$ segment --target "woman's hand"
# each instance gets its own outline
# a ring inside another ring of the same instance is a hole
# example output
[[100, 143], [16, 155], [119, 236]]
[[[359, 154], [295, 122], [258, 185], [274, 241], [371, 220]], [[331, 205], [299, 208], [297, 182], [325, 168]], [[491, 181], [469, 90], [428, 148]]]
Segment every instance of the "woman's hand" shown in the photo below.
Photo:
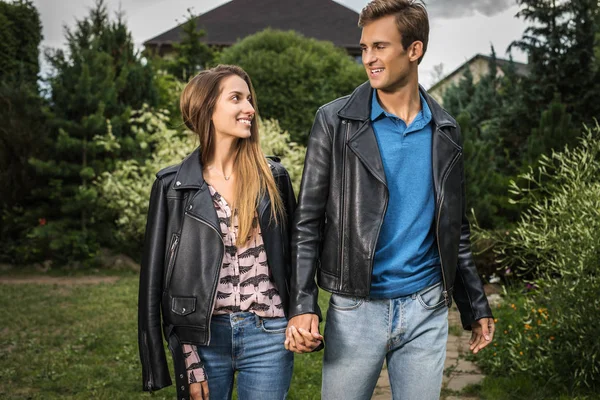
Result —
[[208, 384], [207, 380], [204, 381], [190, 384], [190, 400], [209, 400], [209, 391]]

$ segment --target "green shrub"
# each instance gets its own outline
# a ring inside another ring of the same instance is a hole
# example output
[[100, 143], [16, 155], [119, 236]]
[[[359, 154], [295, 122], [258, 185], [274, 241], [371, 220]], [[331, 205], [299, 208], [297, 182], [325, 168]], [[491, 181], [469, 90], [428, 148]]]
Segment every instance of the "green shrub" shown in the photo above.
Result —
[[521, 374], [541, 383], [569, 393], [600, 390], [600, 346], [597, 316], [600, 305], [600, 277], [598, 269], [600, 262], [600, 126], [583, 134], [578, 147], [565, 149], [561, 152], [553, 152], [551, 156], [542, 156], [540, 167], [520, 177], [527, 183], [519, 186], [513, 182], [511, 190], [518, 200], [530, 205], [514, 229], [496, 237], [496, 251], [503, 268], [511, 270], [517, 275], [526, 276], [528, 290], [524, 292], [513, 291], [506, 298], [505, 304], [495, 311], [498, 327], [496, 340], [490, 352], [484, 352], [478, 361], [490, 375]]
[[[173, 164], [177, 164], [193, 151], [195, 145], [194, 140], [188, 134], [169, 127], [169, 114], [166, 110], [154, 111], [146, 106], [134, 114], [130, 121], [132, 131], [137, 135], [139, 145], [143, 148], [149, 147], [153, 149], [151, 157], [147, 159], [142, 163], [134, 159], [117, 161], [115, 170], [111, 172], [105, 172], [94, 182], [99, 191], [104, 205], [115, 212], [117, 216], [116, 223], [117, 229], [115, 234], [120, 243], [128, 243], [130, 249], [123, 249], [134, 254], [140, 250], [144, 234], [150, 190], [156, 174], [159, 170]], [[118, 151], [119, 144], [112, 133], [110, 127], [105, 135], [95, 137], [94, 142], [108, 151]]]
[[277, 120], [264, 120], [260, 122], [261, 142], [261, 148], [266, 155], [274, 155], [281, 158], [281, 162], [287, 170], [291, 178], [295, 194], [297, 195], [299, 190], [303, 170], [306, 148], [303, 146], [291, 141], [290, 134], [286, 131], [283, 132]]
[[235, 64], [244, 68], [250, 76], [256, 90], [261, 116], [266, 119], [277, 119], [282, 128], [290, 132], [292, 140], [301, 144], [305, 144], [318, 107], [338, 97], [352, 93], [354, 88], [366, 80], [364, 68], [353, 60], [349, 55], [329, 42], [306, 38], [292, 31], [285, 32], [268, 29], [245, 38], [224, 51], [218, 56], [217, 61], [223, 64]]

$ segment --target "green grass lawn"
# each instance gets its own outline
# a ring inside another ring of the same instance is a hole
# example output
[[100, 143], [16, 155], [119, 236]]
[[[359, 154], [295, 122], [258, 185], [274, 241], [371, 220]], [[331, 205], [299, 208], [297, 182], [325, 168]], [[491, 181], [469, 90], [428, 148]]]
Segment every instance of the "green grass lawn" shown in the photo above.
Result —
[[[125, 274], [114, 284], [72, 285], [0, 284], [0, 399], [126, 399], [139, 398], [174, 399], [176, 394], [174, 386], [150, 394], [141, 392], [141, 371], [137, 347], [137, 302], [138, 280], [137, 275]], [[322, 352], [314, 354], [296, 356], [294, 375], [288, 399], [295, 400], [320, 398]], [[320, 302], [324, 307], [328, 301], [328, 296], [321, 294]]]

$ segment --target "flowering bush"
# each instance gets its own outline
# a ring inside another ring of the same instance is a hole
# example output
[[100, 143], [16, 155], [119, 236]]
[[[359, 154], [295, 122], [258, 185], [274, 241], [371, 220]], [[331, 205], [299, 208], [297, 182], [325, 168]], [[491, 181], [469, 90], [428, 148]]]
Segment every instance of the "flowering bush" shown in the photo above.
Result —
[[578, 147], [543, 157], [538, 169], [522, 176], [527, 184], [520, 187], [513, 183], [511, 192], [530, 205], [515, 228], [507, 234], [498, 235], [496, 251], [503, 269], [529, 277], [524, 292], [515, 291], [507, 295], [505, 303], [496, 310], [497, 324], [497, 337], [491, 352], [483, 352], [478, 361], [487, 372], [494, 375], [523, 374], [547, 384], [571, 391], [600, 389], [600, 330], [596, 319], [600, 308], [600, 181], [600, 126], [584, 134]]
[[260, 124], [261, 142], [261, 147], [264, 153], [268, 155], [274, 155], [280, 157], [282, 163], [289, 173], [294, 189], [295, 194], [298, 195], [303, 170], [306, 148], [303, 146], [291, 141], [290, 135], [287, 131], [283, 131], [277, 120], [262, 120]]

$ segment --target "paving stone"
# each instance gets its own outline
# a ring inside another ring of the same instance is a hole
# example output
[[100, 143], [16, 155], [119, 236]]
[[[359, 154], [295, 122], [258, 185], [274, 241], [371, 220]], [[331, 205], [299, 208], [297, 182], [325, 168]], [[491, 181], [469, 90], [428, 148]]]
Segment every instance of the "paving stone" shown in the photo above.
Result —
[[459, 352], [455, 350], [451, 350], [446, 352], [446, 358], [449, 359], [458, 359], [459, 355]]
[[479, 368], [472, 362], [463, 359], [459, 359], [456, 367], [456, 371], [458, 372], [471, 373], [480, 374], [481, 372]]
[[460, 391], [468, 385], [477, 384], [483, 380], [484, 376], [480, 374], [455, 374], [449, 381], [446, 387], [447, 389], [455, 391]]
[[445, 360], [444, 365], [444, 370], [445, 370], [450, 367], [453, 367], [457, 365], [457, 361], [456, 359], [448, 358], [448, 356]]

